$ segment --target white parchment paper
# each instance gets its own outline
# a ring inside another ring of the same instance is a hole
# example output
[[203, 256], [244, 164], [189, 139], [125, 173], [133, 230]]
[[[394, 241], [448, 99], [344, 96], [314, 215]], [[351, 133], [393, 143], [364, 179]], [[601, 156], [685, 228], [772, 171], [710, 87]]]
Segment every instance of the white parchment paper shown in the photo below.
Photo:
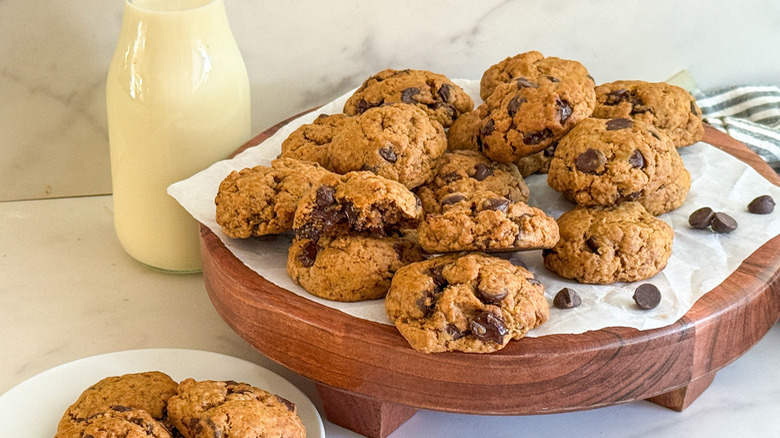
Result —
[[[692, 177], [692, 186], [683, 207], [659, 217], [674, 228], [675, 234], [672, 254], [665, 269], [647, 281], [600, 286], [580, 284], [560, 278], [544, 268], [540, 251], [523, 252], [521, 256], [528, 267], [545, 286], [551, 310], [549, 321], [527, 334], [532, 337], [550, 334], [574, 334], [614, 326], [626, 326], [644, 330], [672, 324], [688, 311], [696, 300], [725, 280], [755, 250], [780, 233], [780, 209], [771, 215], [757, 215], [747, 212], [746, 205], [756, 197], [765, 193], [780, 201], [780, 190], [743, 162], [707, 144], [699, 143], [679, 150], [684, 162]], [[310, 123], [320, 114], [340, 113], [351, 91], [316, 111], [296, 119], [260, 145], [248, 149], [233, 159], [221, 161], [191, 177], [170, 186], [167, 191], [196, 219], [210, 228], [241, 261], [264, 278], [294, 293], [353, 316], [381, 323], [391, 324], [385, 313], [383, 300], [349, 303], [333, 302], [313, 296], [291, 281], [286, 272], [287, 251], [292, 235], [284, 235], [242, 240], [232, 239], [224, 235], [215, 220], [215, 198], [219, 184], [231, 171], [262, 164], [267, 165], [279, 155], [281, 142], [301, 124]], [[531, 193], [529, 204], [539, 207], [555, 218], [574, 206], [547, 185], [545, 175], [532, 175], [526, 179]], [[687, 222], [689, 214], [703, 206], [728, 213], [739, 223], [737, 230], [729, 234], [717, 234], [707, 230], [690, 229]], [[632, 298], [636, 285], [649, 282], [657, 285], [662, 292], [662, 302], [654, 309], [645, 311], [637, 308]], [[552, 298], [563, 286], [578, 290], [583, 302], [578, 308], [563, 310], [552, 307]], [[479, 103], [479, 81], [455, 80], [475, 99]]]

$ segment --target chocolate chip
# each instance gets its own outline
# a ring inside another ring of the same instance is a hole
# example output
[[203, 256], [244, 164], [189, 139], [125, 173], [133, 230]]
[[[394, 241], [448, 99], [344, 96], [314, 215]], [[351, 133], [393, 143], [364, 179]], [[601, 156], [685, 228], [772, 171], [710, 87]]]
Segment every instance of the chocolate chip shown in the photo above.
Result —
[[423, 291], [423, 295], [419, 297], [415, 303], [417, 307], [424, 316], [426, 316], [430, 313], [433, 308], [435, 304], [435, 300], [436, 290], [430, 290]]
[[612, 91], [606, 94], [605, 105], [612, 106], [616, 105], [628, 99], [629, 98], [629, 94], [628, 90], [624, 89], [620, 89]]
[[648, 284], [643, 284], [636, 288], [633, 298], [637, 305], [641, 308], [646, 310], [654, 308], [658, 306], [661, 300], [661, 294], [659, 290], [655, 285], [647, 283]]
[[729, 233], [735, 230], [738, 226], [737, 221], [727, 214], [722, 212], [715, 212], [711, 220], [710, 224], [713, 230], [718, 233]]
[[440, 204], [443, 205], [448, 205], [455, 204], [465, 199], [465, 196], [460, 193], [455, 192], [457, 193], [451, 193], [446, 195], [441, 199]]
[[378, 152], [381, 157], [387, 161], [391, 163], [395, 163], [397, 160], [397, 156], [396, 154], [391, 147], [387, 146], [386, 146], [379, 149]]
[[359, 210], [354, 208], [354, 205], [350, 202], [345, 202], [343, 208], [343, 215], [347, 220], [351, 227], [355, 227], [357, 225], [360, 214]]
[[749, 212], [756, 214], [768, 214], [772, 212], [775, 206], [775, 202], [771, 196], [767, 195], [763, 195], [756, 198], [749, 203], [747, 207]]
[[416, 103], [417, 101], [412, 97], [415, 95], [419, 93], [420, 89], [416, 87], [411, 87], [404, 89], [402, 92], [401, 98], [402, 102], [410, 104]]
[[364, 99], [360, 99], [356, 105], [356, 111], [359, 115], [360, 114], [371, 108], [379, 106], [383, 105], [382, 104], [382, 102], [377, 103], [373, 103], [369, 102]]
[[645, 104], [640, 98], [634, 97], [631, 101], [632, 108], [630, 112], [630, 115], [642, 114], [647, 112], [654, 113], [653, 109]]
[[523, 134], [523, 143], [527, 145], [536, 145], [542, 142], [547, 139], [552, 137], [552, 131], [548, 128], [538, 132], [528, 133]]
[[553, 157], [558, 144], [558, 142], [554, 142], [543, 150], [543, 156], [546, 157]]
[[442, 84], [442, 86], [438, 89], [437, 93], [441, 98], [442, 100], [446, 102], [449, 100], [450, 94], [450, 86], [447, 84]]
[[528, 100], [520, 96], [514, 96], [509, 102], [507, 106], [507, 112], [510, 117], [514, 117], [521, 104], [526, 102]]
[[528, 268], [526, 264], [518, 254], [513, 254], [508, 260], [512, 265], [521, 267], [526, 268]]
[[489, 119], [483, 126], [481, 132], [481, 136], [487, 136], [491, 134], [494, 130], [494, 125], [495, 123], [493, 119]]
[[326, 186], [321, 186], [317, 188], [315, 202], [318, 207], [326, 207], [331, 205], [335, 203], [334, 195], [336, 191], [334, 187]]
[[690, 101], [690, 109], [691, 111], [694, 115], [699, 116], [699, 114], [697, 110], [697, 105], [696, 107], [695, 101]]
[[313, 241], [309, 240], [301, 249], [301, 253], [297, 256], [299, 261], [303, 267], [309, 267], [313, 266], [316, 260], [318, 249], [317, 244]]
[[591, 236], [585, 241], [586, 245], [589, 249], [591, 251], [594, 253], [597, 253], [600, 247], [594, 238]]
[[447, 286], [448, 282], [443, 274], [444, 265], [439, 265], [431, 269], [429, 274], [433, 280], [436, 287], [440, 290]]
[[633, 120], [626, 118], [618, 118], [610, 120], [606, 123], [606, 129], [609, 131], [619, 130], [629, 128], [633, 126]]
[[483, 201], [483, 210], [494, 210], [503, 212], [507, 211], [510, 204], [509, 200], [505, 198], [493, 198]]
[[285, 405], [285, 406], [290, 412], [294, 412], [296, 407], [294, 403], [284, 398], [277, 395], [275, 395], [276, 399], [281, 403]]
[[688, 222], [691, 227], [695, 229], [704, 229], [710, 226], [711, 221], [714, 214], [713, 210], [709, 207], [702, 207], [693, 212], [688, 218]]
[[477, 292], [480, 299], [484, 302], [488, 304], [499, 304], [508, 294], [508, 290], [504, 289], [498, 291], [490, 290], [484, 290], [477, 287]]
[[641, 190], [637, 191], [626, 194], [619, 194], [615, 201], [616, 204], [635, 201], [641, 196], [642, 192]]
[[538, 84], [531, 82], [527, 79], [523, 77], [518, 77], [520, 78], [516, 78], [516, 81], [518, 88], [522, 89], [523, 88], [538, 88], [539, 86]]
[[635, 168], [643, 168], [645, 164], [645, 160], [643, 155], [640, 151], [635, 149], [632, 153], [628, 159], [628, 164]]
[[455, 340], [462, 338], [466, 334], [461, 331], [453, 324], [448, 324], [445, 328], [446, 333], [450, 334], [450, 335], [454, 341]]
[[131, 411], [134, 409], [133, 408], [121, 405], [113, 405], [109, 407], [111, 408], [110, 409], [117, 412], [126, 412]]
[[542, 286], [542, 282], [534, 278], [527, 278], [527, 281], [531, 284], [535, 286]]
[[568, 120], [571, 115], [573, 111], [571, 106], [568, 101], [564, 100], [557, 100], [556, 103], [558, 108], [557, 109], [559, 120], [562, 126]]
[[475, 166], [475, 170], [473, 178], [479, 181], [482, 181], [493, 174], [493, 168], [483, 163], [477, 163]]
[[442, 179], [447, 183], [449, 183], [453, 182], [462, 178], [461, 174], [456, 171], [455, 171], [442, 175], [438, 176]]
[[590, 174], [597, 173], [606, 162], [606, 158], [602, 151], [590, 148], [580, 154], [575, 161], [575, 166], [579, 171]]
[[649, 131], [652, 136], [658, 140], [661, 140], [661, 138], [659, 134], [656, 132], [651, 130]]
[[503, 345], [504, 337], [509, 333], [502, 318], [490, 311], [484, 311], [474, 317], [470, 322], [470, 328], [473, 335], [477, 338], [483, 341], [492, 341]]
[[212, 436], [215, 438], [222, 438], [223, 436], [223, 432], [221, 428], [212, 420], [211, 419], [207, 419], [206, 421], [209, 426], [210, 427], [212, 432]]
[[557, 78], [553, 76], [547, 75], [549, 76], [546, 76], [548, 80], [555, 83], [560, 82], [560, 79]]
[[563, 288], [556, 294], [553, 300], [553, 305], [557, 308], [564, 309], [568, 309], [572, 308], [577, 307], [582, 304], [581, 298], [578, 293], [574, 290], [569, 288]]

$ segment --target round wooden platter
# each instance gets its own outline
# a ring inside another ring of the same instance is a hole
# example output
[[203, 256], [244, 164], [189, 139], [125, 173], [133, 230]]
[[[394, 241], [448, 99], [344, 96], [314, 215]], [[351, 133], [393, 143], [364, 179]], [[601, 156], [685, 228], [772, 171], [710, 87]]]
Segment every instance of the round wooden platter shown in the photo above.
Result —
[[[712, 381], [715, 373], [750, 349], [780, 317], [780, 236], [774, 238], [753, 253], [728, 279], [701, 298], [678, 322], [663, 328], [643, 331], [624, 327], [607, 328], [578, 335], [555, 335], [511, 341], [503, 350], [490, 354], [445, 353], [425, 354], [413, 350], [393, 326], [363, 320], [326, 307], [272, 284], [240, 262], [206, 226], [200, 226], [204, 281], [215, 309], [234, 330], [258, 350], [289, 369], [315, 381], [328, 420], [369, 437], [385, 437], [420, 408], [461, 413], [507, 415], [538, 414], [583, 410], [643, 399], [680, 411], [689, 405]], [[707, 125], [704, 141], [747, 162], [773, 183], [780, 186], [779, 176], [746, 146]], [[252, 139], [243, 148], [261, 143], [291, 119], [287, 120]]]

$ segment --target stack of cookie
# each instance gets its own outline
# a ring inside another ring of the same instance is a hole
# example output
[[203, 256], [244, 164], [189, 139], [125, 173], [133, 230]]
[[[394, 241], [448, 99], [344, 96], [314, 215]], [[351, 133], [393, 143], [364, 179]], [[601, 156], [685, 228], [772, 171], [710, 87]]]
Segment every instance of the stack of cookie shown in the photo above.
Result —
[[205, 437], [255, 436], [272, 437], [306, 437], [305, 428], [298, 414], [295, 404], [279, 396], [248, 384], [229, 381], [198, 381], [187, 379], [178, 384], [166, 374], [158, 371], [152, 371], [105, 378], [86, 389], [61, 417], [55, 438], [118, 437], [138, 437], [169, 438], [182, 436], [186, 438]]

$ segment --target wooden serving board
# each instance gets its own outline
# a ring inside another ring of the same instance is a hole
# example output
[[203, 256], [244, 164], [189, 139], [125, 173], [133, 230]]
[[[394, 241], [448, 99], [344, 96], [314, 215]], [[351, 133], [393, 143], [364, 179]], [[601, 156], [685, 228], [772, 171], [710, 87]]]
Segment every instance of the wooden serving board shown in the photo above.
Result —
[[[681, 412], [711, 383], [716, 372], [743, 354], [764, 336], [780, 316], [780, 235], [762, 246], [720, 285], [703, 296], [680, 320], [667, 327], [643, 331], [618, 326], [576, 335], [553, 335], [510, 342], [502, 351], [489, 354], [446, 353], [426, 354], [413, 350], [393, 326], [363, 320], [317, 303], [272, 284], [240, 262], [206, 226], [200, 226], [204, 281], [215, 309], [234, 330], [259, 351], [293, 371], [315, 381], [328, 420], [369, 437], [384, 437], [414, 414], [418, 408], [469, 414], [520, 415], [577, 411], [645, 399]], [[780, 177], [745, 145], [707, 125], [704, 141], [743, 160], [776, 185], [780, 185]], [[258, 135], [241, 149], [258, 144], [289, 122], [291, 118]]]

